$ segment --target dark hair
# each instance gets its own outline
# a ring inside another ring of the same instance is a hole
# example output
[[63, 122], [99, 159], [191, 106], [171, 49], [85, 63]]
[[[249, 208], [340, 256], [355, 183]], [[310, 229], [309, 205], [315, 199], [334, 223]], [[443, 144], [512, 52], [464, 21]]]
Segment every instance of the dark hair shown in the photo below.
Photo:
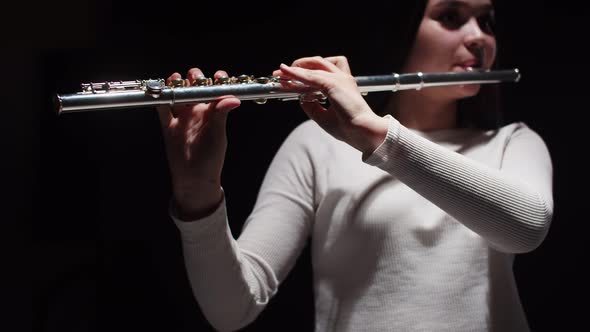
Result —
[[[387, 1], [381, 4], [370, 5], [372, 13], [370, 21], [362, 24], [369, 24], [364, 40], [354, 50], [350, 50], [348, 56], [353, 72], [362, 75], [394, 73], [400, 73], [412, 47], [426, 8], [427, 0], [401, 0], [399, 1]], [[492, 129], [497, 128], [501, 125], [503, 120], [499, 105], [500, 91], [496, 84], [488, 85], [484, 84], [476, 96], [460, 100], [458, 104], [458, 126], [463, 127], [469, 127], [483, 129]], [[394, 98], [390, 92], [375, 92], [367, 95], [366, 100], [376, 111], [384, 109], [385, 104], [389, 98]], [[493, 68], [497, 68], [498, 60], [496, 60]], [[360, 29], [366, 31], [367, 27]]]

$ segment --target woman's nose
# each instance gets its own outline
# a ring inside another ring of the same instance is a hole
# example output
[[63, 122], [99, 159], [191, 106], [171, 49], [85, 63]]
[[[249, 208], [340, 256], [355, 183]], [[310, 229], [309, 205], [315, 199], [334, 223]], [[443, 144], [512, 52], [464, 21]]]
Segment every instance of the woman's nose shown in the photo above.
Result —
[[465, 42], [468, 48], [478, 48], [482, 46], [484, 42], [485, 33], [484, 33], [475, 17], [471, 17], [463, 26], [465, 33]]

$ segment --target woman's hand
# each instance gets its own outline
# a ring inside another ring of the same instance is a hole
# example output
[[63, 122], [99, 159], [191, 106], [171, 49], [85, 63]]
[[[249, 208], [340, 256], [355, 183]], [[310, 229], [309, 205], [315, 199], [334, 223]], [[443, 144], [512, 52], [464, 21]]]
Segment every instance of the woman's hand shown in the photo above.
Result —
[[[174, 200], [180, 219], [189, 220], [204, 217], [215, 209], [222, 199], [221, 184], [220, 179], [227, 145], [226, 124], [228, 113], [240, 105], [240, 100], [231, 96], [223, 96], [212, 102], [170, 107], [165, 105], [158, 108], [172, 180]], [[201, 70], [197, 68], [193, 68], [188, 71], [186, 79], [188, 84], [198, 78], [204, 76]], [[183, 78], [179, 73], [174, 73], [167, 80], [167, 85], [172, 80]], [[227, 76], [226, 72], [220, 70], [215, 73], [214, 78]]]
[[[330, 105], [326, 110], [318, 101], [302, 101], [301, 106], [308, 116], [315, 121], [325, 130], [336, 138], [349, 144], [365, 154], [370, 154], [382, 143], [386, 135], [388, 127], [388, 121], [373, 112], [360, 93], [355, 79], [351, 74], [348, 60], [343, 56], [328, 57], [324, 58], [318, 56], [301, 58], [293, 62], [291, 66], [281, 64], [280, 69], [273, 72], [273, 75], [286, 79], [298, 81], [321, 92], [328, 98]], [[296, 90], [298, 86], [286, 84], [287, 88]]]

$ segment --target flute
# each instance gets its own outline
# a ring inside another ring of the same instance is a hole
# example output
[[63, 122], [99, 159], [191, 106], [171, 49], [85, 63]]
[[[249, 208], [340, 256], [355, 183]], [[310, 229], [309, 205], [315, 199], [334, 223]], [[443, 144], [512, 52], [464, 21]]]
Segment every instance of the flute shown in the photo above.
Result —
[[[83, 83], [81, 92], [66, 94], [56, 94], [54, 98], [56, 113], [60, 114], [87, 111], [147, 107], [162, 105], [175, 105], [191, 103], [209, 102], [224, 96], [232, 95], [242, 100], [250, 100], [263, 105], [268, 99], [291, 100], [316, 100], [323, 103], [327, 99], [321, 92], [312, 90], [301, 82], [289, 81], [289, 89], [284, 84], [284, 80], [277, 76], [257, 77], [242, 75], [236, 77], [223, 77], [213, 80], [204, 76], [188, 84], [184, 79], [173, 80], [167, 85], [163, 79], [155, 79], [128, 81], [117, 81], [93, 83]], [[366, 95], [371, 92], [409, 90], [440, 86], [510, 82], [519, 82], [521, 75], [517, 68], [507, 70], [469, 70], [462, 72], [417, 73], [362, 76], [355, 77], [360, 94]], [[293, 91], [293, 85], [301, 87]]]

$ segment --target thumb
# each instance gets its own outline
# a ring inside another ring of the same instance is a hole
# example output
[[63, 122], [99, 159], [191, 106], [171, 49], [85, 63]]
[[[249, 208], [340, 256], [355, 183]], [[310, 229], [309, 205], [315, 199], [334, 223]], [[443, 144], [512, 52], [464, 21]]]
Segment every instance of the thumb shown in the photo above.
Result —
[[220, 99], [216, 101], [211, 104], [214, 112], [220, 114], [226, 114], [230, 112], [232, 110], [240, 106], [241, 104], [241, 100], [235, 97], [228, 96], [230, 97], [223, 97]]
[[218, 126], [225, 126], [228, 116], [230, 111], [240, 106], [241, 102], [240, 100], [234, 97], [226, 97], [209, 103], [207, 112], [206, 113], [206, 117], [210, 123], [217, 127]]
[[307, 102], [303, 101], [304, 102], [300, 102], [300, 105], [303, 110], [308, 116], [310, 118], [315, 121], [322, 126], [324, 123], [328, 121], [329, 113], [327, 109], [323, 107], [320, 103], [315, 101], [311, 102]]

